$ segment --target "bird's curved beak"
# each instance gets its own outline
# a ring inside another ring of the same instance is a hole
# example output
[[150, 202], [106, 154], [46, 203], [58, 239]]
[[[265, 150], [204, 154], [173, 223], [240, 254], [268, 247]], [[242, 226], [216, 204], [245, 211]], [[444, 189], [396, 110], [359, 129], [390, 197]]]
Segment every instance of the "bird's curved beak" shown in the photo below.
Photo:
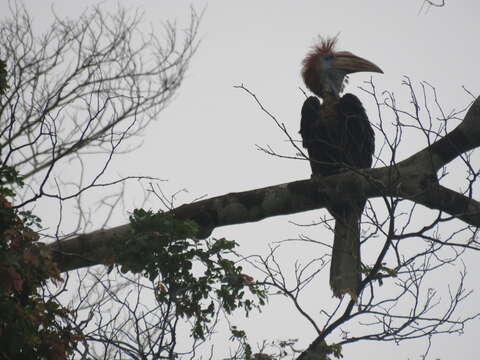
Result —
[[346, 52], [337, 52], [335, 55], [334, 66], [337, 70], [341, 70], [348, 74], [348, 73], [363, 72], [371, 72], [384, 73], [378, 66], [371, 62], [367, 60], [345, 51]]

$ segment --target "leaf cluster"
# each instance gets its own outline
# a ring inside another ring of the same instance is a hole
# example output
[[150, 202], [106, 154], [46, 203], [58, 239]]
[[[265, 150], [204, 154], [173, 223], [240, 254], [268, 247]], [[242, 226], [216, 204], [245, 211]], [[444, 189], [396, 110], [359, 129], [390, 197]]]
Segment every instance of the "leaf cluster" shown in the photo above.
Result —
[[14, 195], [13, 191], [2, 185], [13, 183], [20, 184], [20, 179], [15, 176], [16, 172], [3, 166], [0, 170], [0, 182], [2, 186], [0, 196], [0, 359], [65, 359], [73, 350], [81, 337], [72, 327], [69, 320], [70, 311], [62, 306], [53, 298], [44, 297], [39, 291], [48, 278], [56, 283], [62, 281], [60, 274], [45, 245], [38, 243], [39, 235], [29, 227], [39, 223], [39, 218], [27, 212], [18, 212], [7, 199], [6, 196]]
[[[157, 301], [174, 305], [177, 316], [192, 319], [194, 323], [191, 334], [196, 338], [204, 338], [208, 326], [218, 310], [219, 304], [228, 314], [239, 308], [244, 308], [248, 316], [249, 310], [265, 304], [265, 292], [252, 282], [251, 277], [242, 273], [242, 267], [227, 257], [237, 245], [234, 241], [224, 239], [200, 240], [195, 238], [198, 228], [194, 222], [189, 220], [179, 220], [171, 213], [146, 211], [142, 209], [136, 209], [130, 218], [131, 229], [130, 236], [117, 244], [115, 262], [122, 272], [140, 273], [156, 284], [155, 293]], [[246, 295], [247, 288], [251, 296]]]

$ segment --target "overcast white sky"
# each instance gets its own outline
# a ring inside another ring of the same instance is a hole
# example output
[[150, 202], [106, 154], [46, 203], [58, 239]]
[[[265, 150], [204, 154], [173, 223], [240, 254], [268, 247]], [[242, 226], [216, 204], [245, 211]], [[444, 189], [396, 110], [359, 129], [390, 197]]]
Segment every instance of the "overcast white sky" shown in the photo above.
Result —
[[[143, 146], [114, 164], [114, 173], [124, 175], [149, 175], [169, 180], [165, 190], [172, 192], [186, 187], [190, 192], [180, 200], [189, 201], [201, 195], [213, 196], [309, 178], [310, 170], [307, 162], [268, 157], [256, 149], [255, 144], [269, 144], [283, 154], [294, 154], [281, 133], [245, 93], [232, 86], [243, 83], [258, 96], [268, 108], [294, 135], [298, 131], [300, 109], [304, 98], [298, 87], [303, 87], [300, 75], [300, 62], [318, 35], [339, 35], [339, 48], [371, 60], [383, 69], [384, 74], [375, 74], [373, 78], [378, 88], [393, 91], [408, 107], [408, 94], [400, 85], [405, 74], [416, 82], [426, 80], [437, 89], [440, 101], [447, 110], [464, 107], [470, 100], [462, 88], [464, 86], [477, 96], [480, 92], [479, 52], [478, 45], [480, 2], [476, 0], [446, 0], [445, 8], [430, 8], [420, 12], [422, 0], [385, 1], [381, 0], [249, 1], [122, 0], [102, 2], [105, 9], [113, 8], [117, 2], [128, 8], [145, 10], [145, 21], [160, 29], [161, 21], [176, 20], [180, 26], [187, 23], [191, 4], [198, 10], [205, 9], [200, 28], [201, 44], [191, 63], [185, 80], [172, 103], [146, 131]], [[297, 237], [303, 230], [291, 224], [289, 220], [309, 222], [318, 218], [320, 211], [306, 214], [269, 219], [260, 223], [217, 229], [213, 235], [238, 240], [245, 254], [265, 252], [269, 242]], [[312, 330], [281, 298], [271, 300], [271, 308], [241, 323], [251, 331], [251, 340], [283, 338], [300, 338], [305, 345], [314, 339]], [[477, 359], [479, 351], [474, 349], [480, 328], [479, 320], [468, 325], [463, 336], [441, 335], [434, 339], [429, 359]], [[399, 346], [390, 343], [380, 344], [371, 342], [345, 346], [344, 353], [346, 359], [419, 359], [426, 346], [425, 342], [403, 343]], [[25, 0], [25, 4], [40, 29], [51, 21], [49, 5], [53, 4], [58, 15], [74, 17], [95, 1], [51, 1]], [[372, 100], [357, 87], [370, 78], [370, 74], [361, 73], [351, 76], [347, 90], [360, 96], [371, 119], [376, 115]], [[466, 265], [470, 266], [467, 287], [480, 291], [476, 272], [478, 260], [472, 256], [465, 256]], [[422, 148], [424, 144], [405, 138], [402, 150], [406, 156]], [[318, 284], [318, 304], [331, 295], [326, 281]], [[127, 196], [127, 207], [140, 203], [141, 193], [133, 190]], [[471, 310], [479, 304], [480, 297], [475, 292], [465, 308]], [[292, 248], [290, 258], [302, 258], [302, 249]], [[0, 12], [4, 17], [8, 10], [7, 0], [0, 1]], [[126, 222], [128, 214], [120, 214], [112, 225]], [[451, 282], [456, 279], [459, 269], [452, 269]], [[451, 278], [443, 278], [439, 286], [445, 286]]]

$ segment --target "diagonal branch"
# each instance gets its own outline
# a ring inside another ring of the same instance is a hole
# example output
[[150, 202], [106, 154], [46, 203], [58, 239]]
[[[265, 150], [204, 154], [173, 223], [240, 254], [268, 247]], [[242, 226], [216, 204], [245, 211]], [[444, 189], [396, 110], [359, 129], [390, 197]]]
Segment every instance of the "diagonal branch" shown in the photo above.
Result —
[[[349, 201], [366, 197], [371, 198], [386, 196], [392, 196], [408, 199], [432, 209], [437, 209], [456, 217], [473, 226], [480, 227], [480, 202], [474, 200], [438, 184], [436, 172], [456, 157], [480, 145], [480, 99], [479, 97], [470, 108], [463, 122], [449, 134], [421, 151], [395, 165], [374, 169], [351, 171], [332, 176], [291, 182], [243, 192], [228, 194], [184, 205], [172, 210], [177, 218], [194, 220], [199, 226], [199, 237], [208, 237], [215, 228], [228, 225], [259, 221], [272, 216], [292, 214], [325, 207], [332, 202]], [[56, 242], [49, 245], [59, 263], [60, 269], [64, 271], [106, 263], [112, 256], [112, 244], [119, 238], [128, 235], [129, 224], [105, 230], [101, 230]]]

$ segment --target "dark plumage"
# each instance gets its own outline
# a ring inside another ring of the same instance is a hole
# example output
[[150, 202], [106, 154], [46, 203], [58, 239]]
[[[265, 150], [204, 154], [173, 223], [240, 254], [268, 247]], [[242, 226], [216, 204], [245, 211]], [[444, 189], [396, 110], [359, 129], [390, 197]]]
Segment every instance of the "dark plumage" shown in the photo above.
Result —
[[357, 97], [351, 94], [347, 94], [336, 101], [329, 104], [320, 105], [319, 98], [311, 96], [303, 103], [300, 133], [303, 140], [303, 147], [307, 149], [313, 174], [327, 176], [353, 168], [366, 168], [371, 167], [374, 148], [374, 134], [363, 106]]
[[[334, 52], [335, 39], [322, 40], [305, 59], [302, 73], [306, 86], [319, 97], [323, 99], [323, 103], [315, 96], [308, 97], [302, 106], [300, 132], [303, 142], [303, 147], [307, 149], [313, 176], [327, 176], [351, 169], [367, 168], [371, 167], [374, 150], [374, 133], [362, 104], [356, 96], [349, 94], [339, 97], [344, 85], [346, 74], [361, 71], [369, 71], [382, 72], [377, 66], [348, 52]], [[347, 203], [335, 204], [328, 209], [336, 221], [330, 273], [330, 284], [335, 296], [341, 296], [348, 292], [355, 300], [361, 279], [360, 240], [360, 220], [366, 200]]]

